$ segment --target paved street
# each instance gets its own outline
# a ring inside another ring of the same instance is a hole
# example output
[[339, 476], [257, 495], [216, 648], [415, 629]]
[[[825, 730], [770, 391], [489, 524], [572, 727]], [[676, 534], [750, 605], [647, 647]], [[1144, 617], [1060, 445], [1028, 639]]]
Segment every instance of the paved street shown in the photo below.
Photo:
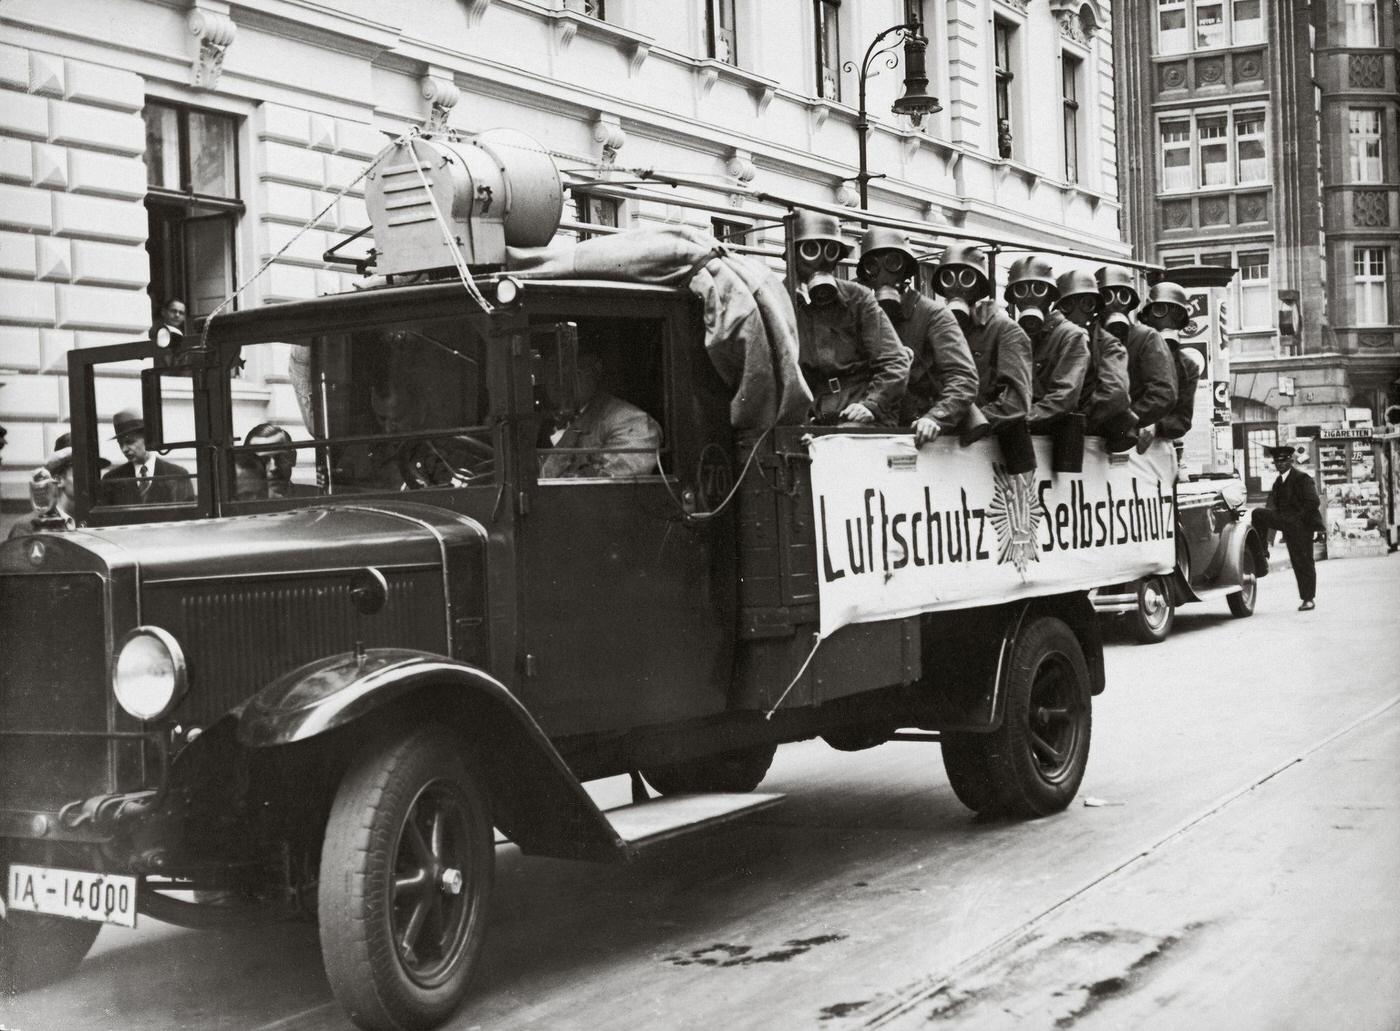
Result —
[[[1262, 580], [1258, 613], [1244, 622], [1229, 618], [1223, 601], [1182, 609], [1170, 641], [1148, 648], [1116, 634], [1107, 651], [1109, 690], [1096, 701], [1093, 753], [1079, 799], [1065, 814], [1028, 824], [976, 821], [951, 795], [935, 746], [903, 742], [848, 756], [816, 742], [782, 748], [764, 789], [788, 793], [785, 804], [729, 830], [684, 841], [624, 869], [528, 858], [501, 848], [494, 918], [474, 998], [450, 1028], [755, 1028], [968, 1027], [1389, 1029], [1400, 1025], [1400, 639], [1400, 555], [1322, 563], [1317, 611], [1299, 614], [1290, 571]], [[0, 1006], [0, 1026], [16, 1029], [342, 1029], [346, 1022], [330, 998], [311, 927], [202, 934], [148, 924], [133, 932], [106, 930], [74, 979]], [[625, 783], [598, 788], [610, 804], [625, 801]]]

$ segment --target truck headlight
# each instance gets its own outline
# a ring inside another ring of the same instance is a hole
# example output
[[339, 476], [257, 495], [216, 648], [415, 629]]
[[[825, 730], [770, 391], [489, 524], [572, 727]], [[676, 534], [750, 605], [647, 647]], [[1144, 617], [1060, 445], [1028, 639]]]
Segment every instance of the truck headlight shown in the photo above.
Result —
[[142, 625], [127, 633], [117, 649], [112, 669], [113, 690], [121, 707], [132, 716], [143, 721], [157, 720], [169, 714], [185, 694], [187, 687], [187, 674], [184, 656], [175, 638], [163, 628]]

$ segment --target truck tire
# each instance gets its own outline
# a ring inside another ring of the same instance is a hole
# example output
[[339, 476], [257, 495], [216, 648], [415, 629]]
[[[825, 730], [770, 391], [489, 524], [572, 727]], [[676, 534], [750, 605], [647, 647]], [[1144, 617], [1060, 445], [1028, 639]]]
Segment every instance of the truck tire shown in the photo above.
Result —
[[952, 787], [959, 800], [979, 814], [1036, 818], [1064, 810], [1075, 797], [1087, 765], [1092, 725], [1090, 678], [1083, 651], [1073, 631], [1057, 617], [1039, 617], [1021, 632], [1012, 650], [1007, 679], [1004, 717], [998, 729], [987, 734], [946, 733], [942, 743], [943, 761]]
[[1137, 607], [1130, 616], [1134, 633], [1139, 642], [1146, 644], [1160, 643], [1168, 637], [1174, 623], [1174, 607], [1171, 601], [1168, 585], [1162, 576], [1153, 576], [1140, 579], [1137, 585]]
[[11, 910], [0, 923], [0, 996], [12, 995], [34, 989], [66, 977], [74, 971], [93, 945], [102, 925], [96, 923]]
[[1246, 544], [1241, 557], [1241, 590], [1226, 597], [1230, 612], [1237, 618], [1246, 618], [1254, 613], [1257, 594], [1256, 560], [1252, 549]]
[[457, 739], [442, 730], [425, 729], [371, 744], [361, 752], [339, 785], [327, 823], [320, 866], [318, 920], [324, 967], [335, 997], [358, 1026], [369, 1031], [416, 1031], [440, 1025], [455, 1011], [466, 994], [481, 947], [494, 870], [494, 842], [486, 797], [461, 757]]
[[648, 768], [641, 771], [647, 782], [662, 795], [693, 793], [745, 793], [753, 791], [764, 779], [776, 752], [776, 744], [759, 744], [707, 756]]

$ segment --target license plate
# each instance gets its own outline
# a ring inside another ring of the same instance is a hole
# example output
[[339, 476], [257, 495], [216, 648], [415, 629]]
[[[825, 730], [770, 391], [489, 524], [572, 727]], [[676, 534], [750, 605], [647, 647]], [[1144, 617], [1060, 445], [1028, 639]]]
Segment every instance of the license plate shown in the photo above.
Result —
[[136, 926], [137, 877], [16, 864], [11, 864], [6, 885], [7, 903], [10, 909], [116, 925], [132, 928]]

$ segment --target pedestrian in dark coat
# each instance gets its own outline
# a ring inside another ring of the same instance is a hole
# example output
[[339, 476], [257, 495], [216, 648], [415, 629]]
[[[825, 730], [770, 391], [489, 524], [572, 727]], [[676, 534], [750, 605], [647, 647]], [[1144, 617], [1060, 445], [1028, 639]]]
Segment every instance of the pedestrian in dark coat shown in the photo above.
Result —
[[1265, 508], [1251, 512], [1251, 521], [1256, 530], [1266, 534], [1276, 530], [1283, 536], [1293, 568], [1301, 601], [1300, 612], [1315, 609], [1316, 576], [1313, 549], [1314, 540], [1325, 541], [1325, 524], [1321, 515], [1319, 495], [1314, 480], [1307, 474], [1293, 468], [1293, 447], [1278, 447], [1273, 453], [1275, 467], [1279, 474], [1271, 489]]
[[101, 480], [103, 504], [118, 505], [166, 504], [194, 501], [194, 493], [189, 474], [183, 467], [151, 454], [146, 447], [144, 423], [141, 414], [133, 410], [121, 410], [114, 416], [113, 425], [116, 439], [127, 461], [111, 469]]

